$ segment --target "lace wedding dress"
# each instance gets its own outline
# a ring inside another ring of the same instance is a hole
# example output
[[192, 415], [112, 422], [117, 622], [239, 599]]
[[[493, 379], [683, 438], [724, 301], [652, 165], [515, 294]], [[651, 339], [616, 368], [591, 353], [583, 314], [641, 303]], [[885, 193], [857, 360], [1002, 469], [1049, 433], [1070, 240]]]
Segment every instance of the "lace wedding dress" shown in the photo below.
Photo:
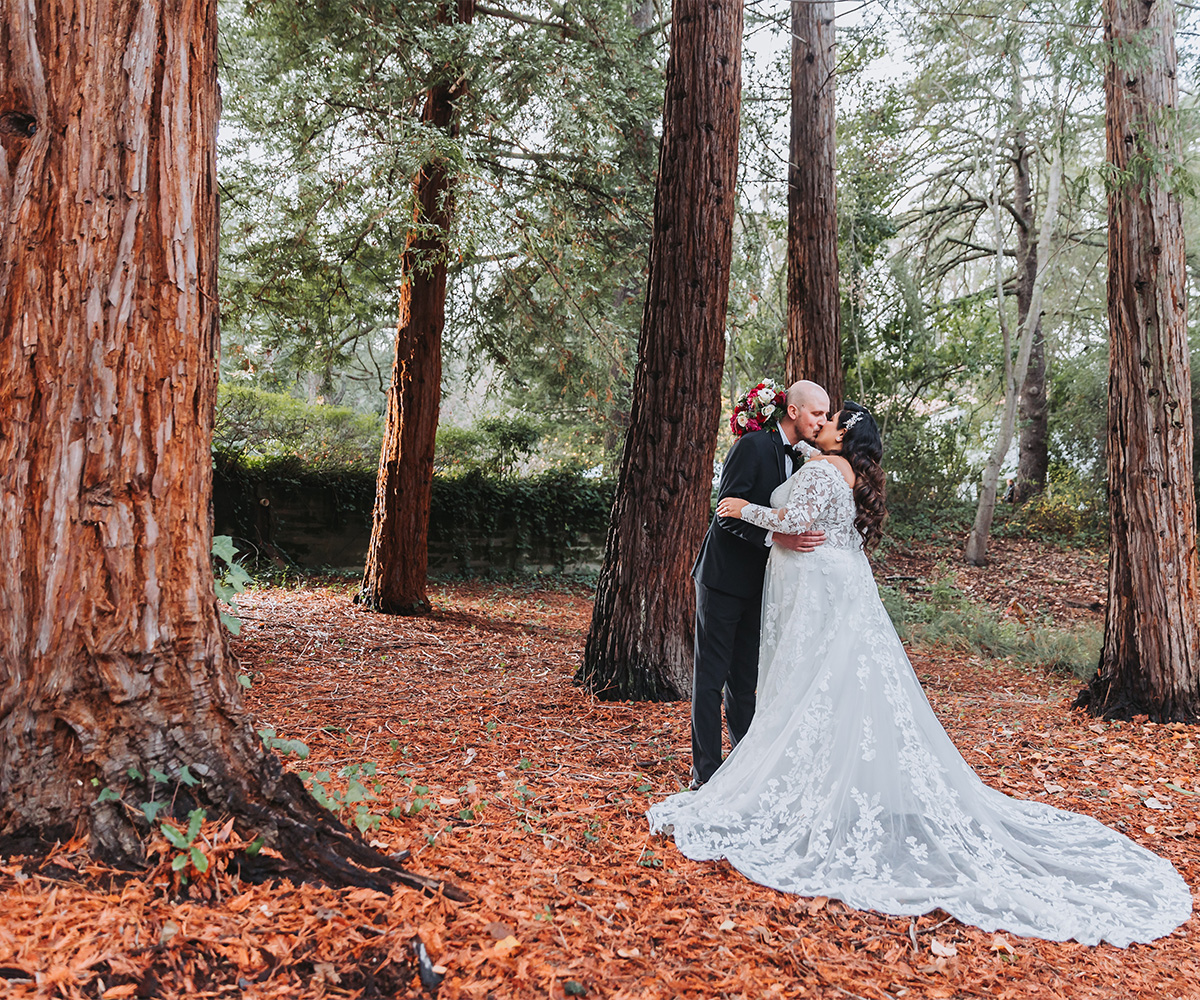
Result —
[[764, 527], [793, 533], [808, 526], [825, 531], [826, 543], [809, 555], [772, 547], [764, 592], [757, 713], [747, 734], [710, 781], [696, 792], [685, 791], [649, 808], [651, 830], [672, 834], [681, 853], [695, 860], [725, 859], [754, 882], [801, 895], [835, 897], [856, 908], [910, 916], [941, 908], [966, 924], [1055, 940], [1124, 945], [1165, 935], [1189, 917], [1190, 890], [1170, 863], [1089, 817], [1055, 809], [1045, 803], [1012, 799], [980, 782], [934, 716], [883, 605], [853, 522], [855, 509], [850, 487], [831, 462], [809, 461], [771, 496], [772, 507], [787, 507], [782, 523], [770, 509], [748, 504], [742, 518]]

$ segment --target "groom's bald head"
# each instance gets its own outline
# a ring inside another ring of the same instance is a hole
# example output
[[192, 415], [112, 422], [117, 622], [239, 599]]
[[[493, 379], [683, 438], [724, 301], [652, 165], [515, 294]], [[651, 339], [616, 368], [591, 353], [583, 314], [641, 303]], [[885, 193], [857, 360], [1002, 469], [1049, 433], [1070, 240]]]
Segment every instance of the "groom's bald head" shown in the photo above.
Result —
[[828, 413], [830, 401], [827, 392], [818, 384], [809, 380], [801, 380], [792, 384], [788, 389], [786, 402], [788, 406], [804, 407], [820, 409], [824, 412]]
[[787, 414], [780, 424], [794, 444], [797, 437], [809, 442], [813, 443], [817, 433], [826, 421], [831, 401], [826, 391], [818, 384], [809, 380], [799, 380], [789, 387], [786, 398]]

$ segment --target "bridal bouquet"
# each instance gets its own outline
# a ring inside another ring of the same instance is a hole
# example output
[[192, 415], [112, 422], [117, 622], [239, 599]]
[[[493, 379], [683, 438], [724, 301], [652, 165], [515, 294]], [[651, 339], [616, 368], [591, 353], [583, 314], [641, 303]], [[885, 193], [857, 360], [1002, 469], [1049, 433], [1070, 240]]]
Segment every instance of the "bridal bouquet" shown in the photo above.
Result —
[[787, 392], [770, 379], [765, 379], [739, 397], [736, 402], [731, 419], [731, 431], [735, 437], [739, 437], [745, 433], [759, 430], [773, 426], [784, 413]]

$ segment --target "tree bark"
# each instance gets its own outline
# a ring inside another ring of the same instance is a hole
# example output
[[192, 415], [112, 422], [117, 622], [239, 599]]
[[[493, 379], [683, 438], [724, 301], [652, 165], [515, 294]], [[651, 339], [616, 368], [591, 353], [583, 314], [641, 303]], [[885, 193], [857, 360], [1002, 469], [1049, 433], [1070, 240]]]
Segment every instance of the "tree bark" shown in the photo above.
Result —
[[[377, 479], [372, 530], [358, 602], [377, 612], [404, 615], [427, 613], [428, 530], [436, 436], [441, 398], [441, 344], [445, 320], [448, 237], [453, 218], [454, 175], [447, 159], [435, 154], [421, 169], [414, 181], [415, 215], [401, 264], [398, 330]], [[426, 95], [422, 121], [452, 137], [459, 133], [455, 103], [465, 92], [458, 66], [447, 65]], [[475, 0], [458, 0], [456, 13], [459, 23], [471, 23]], [[451, 22], [451, 4], [441, 4], [438, 23]]]
[[688, 572], [706, 526], [721, 396], [725, 321], [735, 205], [743, 14], [738, 0], [678, 1], [674, 5], [647, 292], [635, 371], [630, 428], [625, 441], [603, 566], [578, 681], [601, 698], [667, 700], [687, 696], [691, 687], [694, 598]]
[[792, 1], [791, 98], [791, 125], [788, 176], [788, 312], [786, 366], [788, 384], [804, 377], [820, 384], [828, 391], [834, 409], [840, 406], [845, 388], [841, 353], [835, 167], [836, 152], [835, 81], [835, 15], [833, 2]]
[[1170, 3], [1105, 0], [1106, 46], [1112, 55], [1106, 69], [1107, 153], [1112, 175], [1108, 194], [1110, 359], [1108, 461], [1111, 545], [1104, 647], [1097, 675], [1077, 700], [1095, 714], [1123, 719], [1142, 712], [1157, 721], [1196, 720], [1200, 711], [1200, 609], [1198, 587], [1184, 244], [1180, 201], [1173, 184], [1182, 153], [1173, 117], [1178, 102], [1173, 7]]
[[[241, 702], [236, 667], [218, 621], [210, 554], [211, 440], [217, 347], [216, 0], [190, 0], [166, 6], [146, 0], [41, 1], [0, 5], [0, 270], [0, 548], [7, 571], [0, 576], [0, 836], [51, 839], [85, 833], [96, 856], [137, 865], [148, 828], [140, 803], [169, 800], [177, 817], [196, 807], [239, 818], [239, 829], [278, 847], [303, 872], [386, 887], [393, 865], [350, 836], [263, 747]], [[384, 869], [375, 875], [355, 867], [367, 859]]]
[[[1042, 321], [1039, 315], [1034, 322], [1029, 362], [1018, 400], [1019, 456], [1013, 502], [1020, 504], [1045, 488], [1048, 471], [1048, 414], [1046, 346]], [[1018, 322], [1023, 327], [1028, 318], [1037, 273], [1036, 216], [1030, 184], [1030, 151], [1024, 126], [1017, 131], [1014, 153], [1014, 208], [1018, 221], [1017, 244], [1017, 300]]]

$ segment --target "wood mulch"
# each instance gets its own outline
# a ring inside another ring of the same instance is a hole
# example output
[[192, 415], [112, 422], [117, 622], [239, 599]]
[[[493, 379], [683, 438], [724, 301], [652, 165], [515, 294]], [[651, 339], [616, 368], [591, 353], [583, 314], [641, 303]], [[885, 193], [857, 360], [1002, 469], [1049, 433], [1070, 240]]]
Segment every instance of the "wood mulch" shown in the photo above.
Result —
[[[603, 703], [571, 684], [591, 613], [588, 591], [458, 582], [435, 587], [432, 616], [395, 620], [356, 608], [345, 585], [244, 594], [238, 652], [254, 682], [247, 699], [263, 726], [307, 744], [311, 755], [288, 766], [329, 775], [328, 789], [345, 791], [348, 767], [379, 795], [363, 807], [382, 818], [367, 834], [383, 851], [412, 850], [410, 868], [467, 888], [472, 902], [285, 884], [250, 886], [218, 864], [176, 894], [167, 860], [146, 877], [128, 878], [87, 863], [71, 844], [44, 862], [16, 858], [0, 867], [0, 992], [6, 997], [422, 997], [459, 998], [959, 998], [1200, 998], [1200, 920], [1151, 945], [1084, 947], [982, 932], [935, 912], [913, 920], [850, 910], [836, 901], [795, 897], [753, 885], [724, 864], [692, 863], [645, 829], [645, 807], [687, 782], [690, 750], [687, 705]], [[966, 759], [995, 787], [1093, 815], [1172, 860], [1193, 888], [1200, 886], [1198, 734], [1186, 726], [1099, 722], [1068, 708], [1076, 681], [933, 649], [912, 656], [934, 707]], [[1061, 572], [1072, 600], [1084, 585], [1040, 558], [1023, 564], [1027, 580]], [[1032, 603], [1054, 600], [1041, 581], [1029, 586]], [[204, 828], [210, 840], [223, 831], [219, 819]]]

